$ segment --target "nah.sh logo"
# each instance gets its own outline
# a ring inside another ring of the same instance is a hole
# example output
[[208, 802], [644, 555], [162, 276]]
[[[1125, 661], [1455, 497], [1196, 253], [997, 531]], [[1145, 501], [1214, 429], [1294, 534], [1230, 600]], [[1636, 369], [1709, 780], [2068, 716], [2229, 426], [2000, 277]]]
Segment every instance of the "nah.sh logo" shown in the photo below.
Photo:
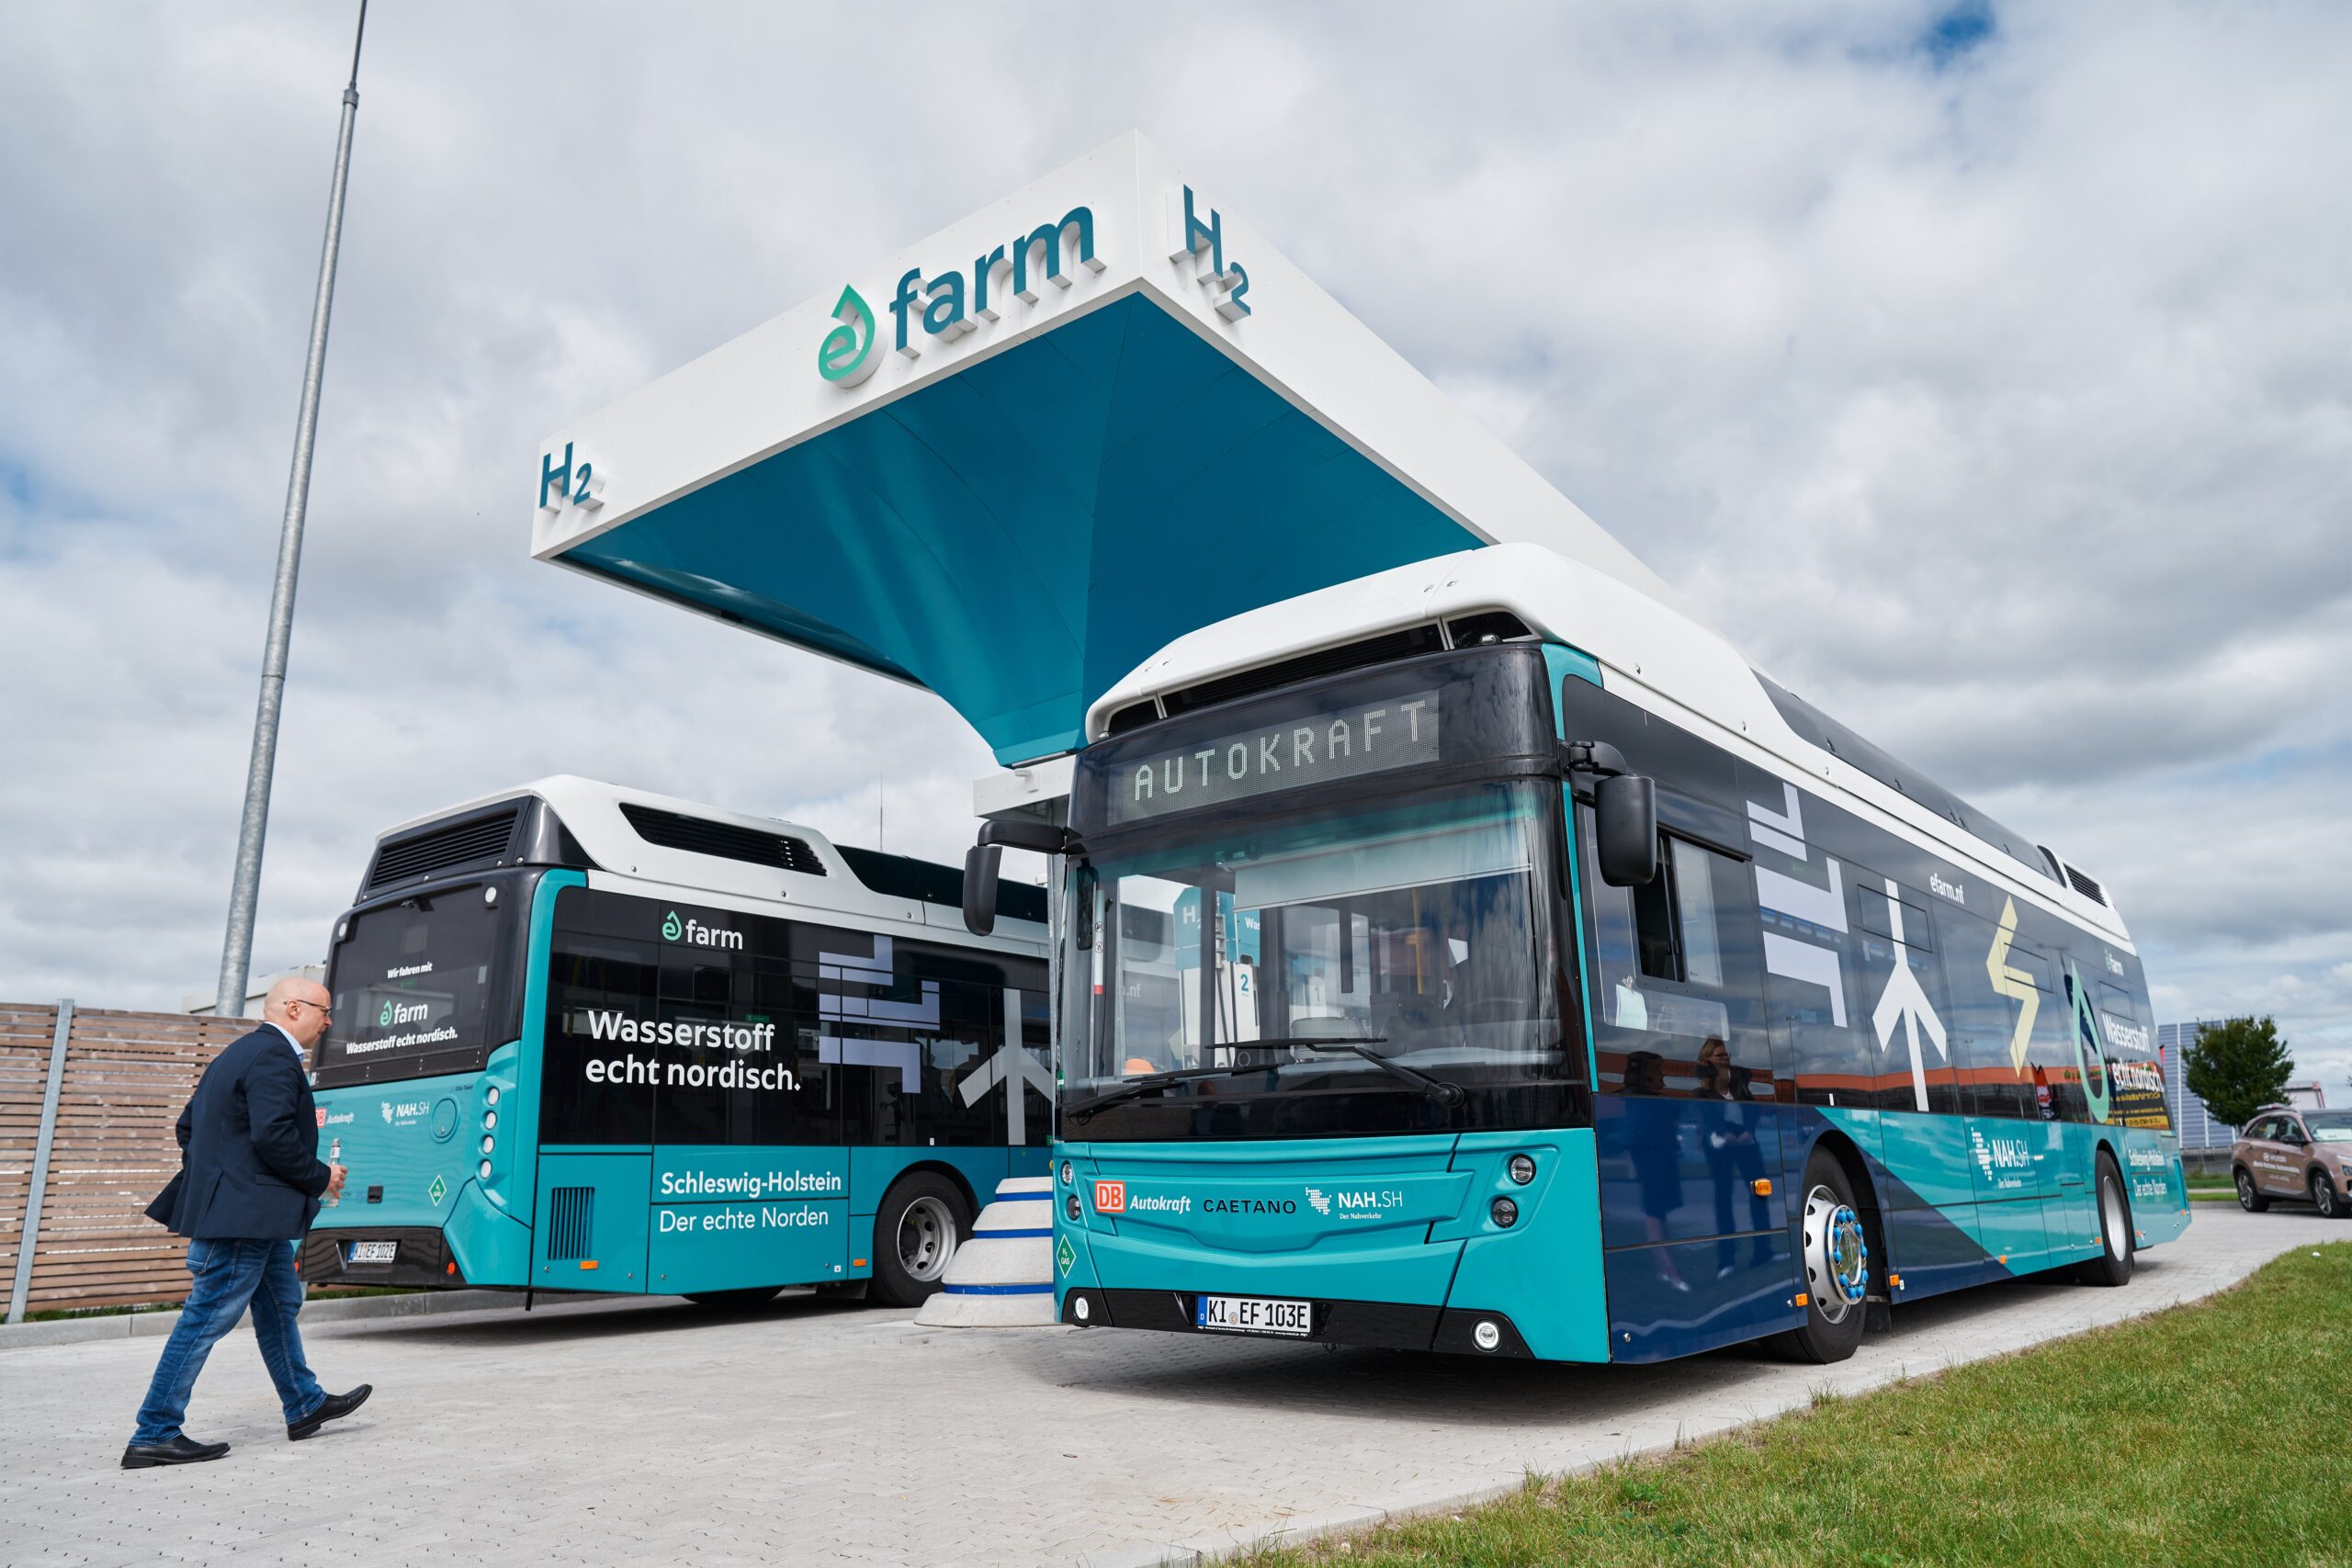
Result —
[[1124, 1180], [1097, 1180], [1094, 1184], [1094, 1207], [1099, 1213], [1112, 1214], [1124, 1213], [1126, 1206]]

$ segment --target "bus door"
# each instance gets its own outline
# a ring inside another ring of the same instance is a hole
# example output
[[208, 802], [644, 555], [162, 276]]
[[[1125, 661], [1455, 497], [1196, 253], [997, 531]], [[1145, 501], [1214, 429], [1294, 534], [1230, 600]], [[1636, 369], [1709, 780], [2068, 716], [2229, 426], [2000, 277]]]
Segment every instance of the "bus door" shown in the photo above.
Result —
[[1995, 1265], [1988, 1276], [2028, 1271], [2044, 1262], [2050, 1245], [2043, 1212], [2059, 1199], [2061, 1172], [2066, 1162], [2062, 1108], [2046, 1062], [2038, 1061], [2034, 1041], [2060, 1013], [2047, 957], [2016, 941], [2014, 919], [2001, 927], [1971, 914], [1939, 910], [1939, 927], [1948, 933], [1946, 972], [1955, 993], [1957, 1055], [1978, 1206], [1980, 1245]]

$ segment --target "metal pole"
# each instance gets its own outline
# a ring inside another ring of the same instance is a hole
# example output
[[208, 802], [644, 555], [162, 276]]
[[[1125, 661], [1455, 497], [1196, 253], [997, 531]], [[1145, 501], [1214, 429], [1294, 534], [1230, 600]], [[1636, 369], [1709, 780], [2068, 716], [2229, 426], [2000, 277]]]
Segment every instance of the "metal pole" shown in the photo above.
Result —
[[22, 1320], [31, 1278], [49, 1167], [53, 1145], [64, 1063], [75, 1003], [70, 998], [59, 1003], [44, 1097], [6, 1321], [13, 1324]]
[[244, 1003], [304, 523], [351, 149], [359, 98], [356, 84], [367, 4], [361, 1], [350, 79], [345, 90], [335, 163], [275, 581], [215, 1010], [222, 1018], [241, 1015]]

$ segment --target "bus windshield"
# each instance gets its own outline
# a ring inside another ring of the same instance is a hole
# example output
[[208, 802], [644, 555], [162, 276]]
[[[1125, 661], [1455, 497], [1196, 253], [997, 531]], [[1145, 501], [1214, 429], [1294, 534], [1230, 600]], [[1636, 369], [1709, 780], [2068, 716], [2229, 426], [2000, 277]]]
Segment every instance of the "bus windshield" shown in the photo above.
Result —
[[[1201, 1135], [1197, 1111], [1265, 1099], [1320, 1100], [1319, 1108], [1238, 1117], [1234, 1136], [1537, 1123], [1560, 1116], [1558, 1104], [1496, 1103], [1492, 1093], [1581, 1077], [1581, 1043], [1572, 1068], [1560, 1025], [1552, 929], [1555, 787], [1532, 782], [1491, 782], [1313, 809], [1125, 843], [1079, 869], [1072, 1020], [1086, 1034], [1069, 1050], [1065, 1111], [1095, 1122], [1082, 1135]], [[1204, 1070], [1134, 1096], [1114, 1092], [1136, 1077]], [[1452, 1113], [1415, 1078], [1463, 1088], [1464, 1107]], [[1368, 1055], [1411, 1070], [1389, 1073]]]
[[479, 882], [430, 891], [349, 917], [349, 933], [334, 949], [329, 977], [334, 1021], [316, 1057], [321, 1086], [390, 1081], [477, 1066], [490, 1049], [514, 1038], [515, 1030], [505, 1015], [513, 990], [509, 909], [526, 889], [503, 886], [495, 902], [485, 897], [493, 889]]

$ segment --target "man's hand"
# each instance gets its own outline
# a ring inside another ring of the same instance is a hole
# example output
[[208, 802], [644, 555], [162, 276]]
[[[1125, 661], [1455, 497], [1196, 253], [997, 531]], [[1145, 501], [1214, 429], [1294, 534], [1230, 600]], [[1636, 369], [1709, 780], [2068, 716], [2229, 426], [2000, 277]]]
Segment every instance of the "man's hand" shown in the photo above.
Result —
[[340, 1198], [347, 1174], [347, 1168], [340, 1164], [329, 1164], [330, 1179], [326, 1189], [326, 1196]]

